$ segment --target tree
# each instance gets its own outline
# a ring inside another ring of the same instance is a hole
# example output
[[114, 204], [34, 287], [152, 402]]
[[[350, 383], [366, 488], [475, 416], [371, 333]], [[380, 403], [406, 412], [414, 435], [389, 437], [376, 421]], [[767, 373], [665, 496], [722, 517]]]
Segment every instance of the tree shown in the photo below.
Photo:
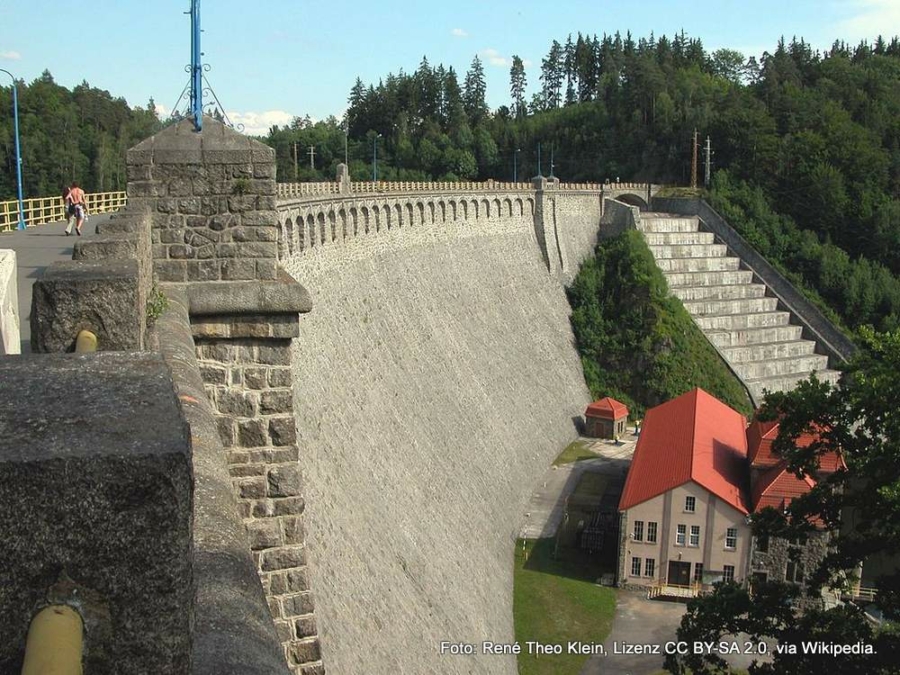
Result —
[[562, 100], [562, 87], [565, 71], [565, 57], [563, 49], [559, 42], [554, 40], [547, 56], [542, 62], [541, 74], [540, 78], [542, 83], [542, 95], [546, 109], [554, 109], [560, 107]]
[[510, 90], [513, 106], [517, 117], [524, 117], [527, 111], [525, 96], [525, 91], [527, 83], [523, 60], [517, 55], [513, 55], [510, 73]]
[[[808, 593], [814, 595], [826, 586], [839, 588], [848, 584], [854, 570], [877, 561], [883, 573], [875, 580], [877, 591], [874, 603], [888, 619], [900, 617], [900, 566], [896, 557], [900, 549], [900, 413], [895, 403], [900, 395], [900, 331], [884, 334], [862, 329], [860, 352], [848, 367], [843, 381], [835, 388], [812, 377], [790, 392], [769, 393], [760, 414], [762, 419], [779, 419], [779, 432], [773, 451], [787, 460], [789, 470], [802, 477], [816, 475], [822, 455], [839, 451], [847, 467], [819, 480], [806, 495], [793, 499], [784, 512], [768, 508], [754, 518], [753, 528], [755, 536], [801, 537], [819, 520], [832, 535], [830, 551], [809, 577]], [[846, 673], [898, 673], [895, 656], [900, 650], [900, 635], [890, 631], [873, 632], [860, 611], [850, 605], [810, 612], [798, 619], [784, 600], [797, 596], [797, 590], [783, 584], [754, 585], [752, 602], [747, 590], [730, 584], [719, 586], [712, 595], [692, 601], [679, 629], [679, 639], [716, 640], [727, 634], [747, 633], [754, 639], [765, 637], [787, 644], [821, 640], [842, 644], [864, 643], [872, 645], [876, 654], [854, 656], [837, 663], [834, 655], [776, 654], [773, 664], [751, 668], [751, 673], [784, 673], [789, 675], [823, 671]], [[666, 659], [670, 672], [719, 673], [723, 663], [715, 656], [693, 655]], [[797, 443], [801, 435], [813, 433], [818, 440], [801, 448]]]
[[474, 126], [487, 116], [488, 109], [486, 102], [486, 82], [482, 63], [476, 54], [466, 75], [464, 82], [463, 103], [471, 124]]

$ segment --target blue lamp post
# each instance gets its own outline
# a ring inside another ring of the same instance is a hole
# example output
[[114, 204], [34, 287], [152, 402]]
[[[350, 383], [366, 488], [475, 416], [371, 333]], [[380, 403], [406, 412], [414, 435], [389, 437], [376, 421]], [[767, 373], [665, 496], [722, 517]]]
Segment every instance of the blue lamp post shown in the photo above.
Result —
[[192, 29], [191, 38], [191, 93], [190, 103], [196, 131], [202, 131], [202, 111], [203, 107], [202, 96], [203, 90], [202, 85], [203, 69], [201, 61], [202, 54], [201, 49], [200, 4], [200, 0], [192, 0], [190, 13]]
[[17, 192], [19, 211], [18, 231], [26, 229], [26, 223], [24, 217], [24, 212], [21, 168], [22, 164], [20, 147], [17, 94], [17, 86], [15, 77], [8, 71], [0, 68], [0, 71], [10, 76], [12, 82], [13, 100], [14, 122], [15, 147], [16, 157], [17, 183]]
[[379, 133], [373, 137], [373, 183], [377, 182], [377, 139], [383, 136]]

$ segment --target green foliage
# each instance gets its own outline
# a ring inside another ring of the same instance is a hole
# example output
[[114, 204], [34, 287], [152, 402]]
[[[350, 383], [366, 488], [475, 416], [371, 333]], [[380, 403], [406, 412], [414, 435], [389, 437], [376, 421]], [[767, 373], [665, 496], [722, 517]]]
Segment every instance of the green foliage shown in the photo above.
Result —
[[251, 184], [249, 179], [244, 177], [239, 177], [232, 181], [232, 195], [244, 195], [250, 193]]
[[[18, 82], [21, 148], [23, 164], [23, 191], [25, 197], [60, 195], [62, 187], [76, 181], [88, 192], [124, 190], [126, 185], [125, 150], [160, 130], [161, 126], [152, 99], [146, 108], [130, 108], [124, 99], [112, 97], [109, 92], [94, 88], [85, 82], [70, 90], [55, 83], [51, 74], [46, 71], [30, 84]], [[11, 199], [15, 193], [15, 154], [13, 138], [12, 87], [0, 85], [0, 200]]]
[[572, 441], [553, 462], [553, 466], [559, 466], [587, 459], [597, 458], [597, 454], [588, 449], [587, 445], [582, 441]]
[[154, 324], [162, 315], [168, 307], [168, 299], [155, 284], [151, 290], [146, 303], [146, 314], [148, 326]]
[[567, 292], [572, 309], [571, 320], [587, 383], [593, 397], [611, 396], [627, 404], [634, 415], [696, 387], [700, 387], [745, 414], [750, 413], [750, 403], [744, 389], [697, 327], [679, 300], [669, 295], [667, 285], [640, 233], [636, 231], [627, 231], [618, 237], [599, 243], [592, 258], [585, 262]]
[[595, 584], [600, 572], [595, 558], [573, 552], [567, 556], [554, 557], [554, 539], [517, 540], [514, 576], [514, 596], [513, 607], [516, 640], [523, 644], [523, 653], [518, 656], [519, 673], [523, 675], [578, 675], [588, 656], [569, 654], [536, 656], [525, 652], [524, 647], [526, 641], [539, 641], [546, 644], [566, 644], [570, 641], [599, 644], [609, 633], [615, 609], [615, 590]]
[[[773, 210], [762, 188], [753, 187], [744, 181], [734, 180], [728, 172], [720, 171], [714, 177], [710, 200], [713, 207], [770, 262], [795, 283], [805, 290], [807, 294], [835, 323], [855, 328], [869, 324], [883, 330], [890, 330], [900, 325], [900, 280], [884, 265], [863, 256], [852, 259], [846, 251], [828, 239], [822, 240], [812, 231], [802, 230], [790, 216], [780, 215]], [[900, 206], [879, 211], [878, 220], [888, 223], [900, 213]], [[826, 174], [833, 175], [833, 170], [819, 167], [823, 178]], [[884, 238], [892, 241], [895, 234], [886, 234]], [[886, 224], [882, 230], [890, 230], [891, 226]]]
[[[831, 532], [830, 550], [817, 569], [810, 570], [808, 593], [813, 597], [824, 587], [843, 588], [861, 563], [874, 579], [876, 590], [873, 603], [886, 619], [900, 618], [900, 572], [895, 561], [900, 545], [900, 416], [896, 403], [900, 394], [900, 330], [882, 335], [865, 328], [861, 332], [861, 350], [837, 388], [811, 378], [790, 392], [769, 394], [759, 416], [780, 421], [774, 452], [787, 460], [789, 468], [799, 476], [818, 476], [819, 480], [808, 494], [792, 500], [785, 511], [769, 509], [753, 516], [754, 535], [802, 538], [816, 520]], [[691, 602], [678, 633], [681, 640], [717, 641], [722, 635], [744, 633], [789, 645], [813, 640], [839, 644], [870, 643], [876, 654], [839, 657], [832, 655], [776, 654], [773, 663], [750, 668], [750, 673], [800, 675], [823, 672], [888, 674], [900, 672], [895, 656], [900, 652], [900, 635], [891, 626], [875, 631], [854, 605], [809, 611], [798, 618], [785, 601], [798, 597], [799, 589], [793, 585], [773, 582], [754, 586], [752, 600], [745, 589], [733, 585], [719, 586], [713, 594]], [[719, 673], [721, 665], [715, 657], [693, 656], [666, 659], [672, 673]], [[817, 472], [822, 456], [838, 451], [847, 468], [824, 477]], [[797, 447], [800, 435], [816, 432], [817, 441]]]

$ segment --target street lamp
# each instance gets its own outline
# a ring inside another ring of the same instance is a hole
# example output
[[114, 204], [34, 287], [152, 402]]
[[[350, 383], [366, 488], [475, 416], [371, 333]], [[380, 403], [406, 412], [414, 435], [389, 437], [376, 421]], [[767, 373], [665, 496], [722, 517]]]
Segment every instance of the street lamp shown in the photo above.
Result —
[[517, 148], [514, 151], [514, 181], [513, 179], [514, 184], [518, 182], [517, 179], [517, 156], [521, 149]]
[[18, 115], [17, 86], [15, 77], [8, 70], [0, 69], [0, 71], [9, 75], [12, 81], [14, 121], [15, 148], [16, 156], [17, 182], [17, 191], [19, 211], [19, 215], [18, 230], [26, 230], [26, 225], [24, 214], [21, 167], [22, 163], [20, 147]]
[[373, 183], [377, 182], [377, 139], [383, 136], [378, 132], [373, 138]]

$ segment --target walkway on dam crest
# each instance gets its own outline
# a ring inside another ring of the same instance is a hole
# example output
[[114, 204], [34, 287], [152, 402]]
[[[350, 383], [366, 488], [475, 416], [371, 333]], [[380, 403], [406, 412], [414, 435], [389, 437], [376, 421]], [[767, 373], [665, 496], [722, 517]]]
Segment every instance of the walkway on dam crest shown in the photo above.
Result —
[[[30, 319], [33, 283], [42, 275], [44, 269], [55, 262], [71, 260], [76, 236], [74, 232], [70, 237], [65, 235], [65, 220], [27, 228], [26, 230], [0, 233], [0, 249], [10, 249], [15, 251], [17, 259], [17, 291], [20, 323], [21, 353], [30, 353]], [[83, 227], [84, 236], [94, 235], [96, 225], [107, 220], [111, 214], [91, 216], [89, 220]]]

